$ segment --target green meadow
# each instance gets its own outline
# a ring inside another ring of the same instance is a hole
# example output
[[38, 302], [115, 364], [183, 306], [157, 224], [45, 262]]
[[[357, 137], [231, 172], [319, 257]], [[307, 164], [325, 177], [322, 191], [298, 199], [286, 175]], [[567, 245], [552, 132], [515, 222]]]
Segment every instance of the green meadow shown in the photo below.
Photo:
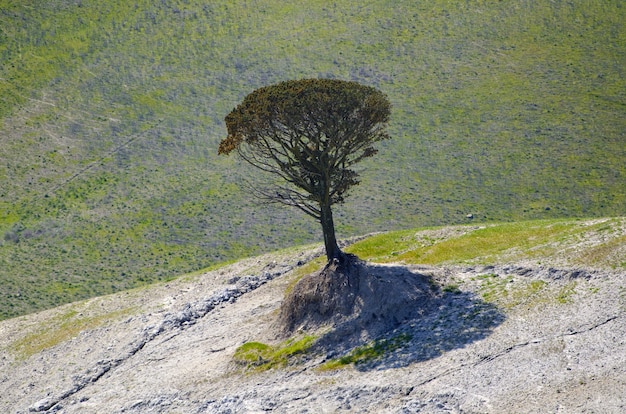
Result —
[[[248, 196], [245, 184], [265, 179], [233, 158], [217, 157], [217, 144], [225, 137], [224, 116], [255, 88], [288, 79], [326, 77], [353, 80], [379, 88], [392, 101], [391, 139], [380, 146], [380, 153], [362, 164], [362, 182], [335, 212], [339, 237], [444, 225], [511, 223], [504, 233], [525, 235], [522, 221], [626, 216], [626, 6], [622, 1], [532, 0], [509, 2], [436, 0], [426, 2], [280, 1], [113, 0], [0, 0], [0, 298], [0, 320], [64, 303], [157, 282], [229, 260], [321, 240], [319, 225], [295, 210], [259, 204]], [[507, 238], [488, 226], [469, 239], [432, 249], [399, 245], [395, 250], [402, 260], [435, 263], [495, 236], [507, 246]], [[541, 230], [540, 239], [568, 229], [564, 227]]]

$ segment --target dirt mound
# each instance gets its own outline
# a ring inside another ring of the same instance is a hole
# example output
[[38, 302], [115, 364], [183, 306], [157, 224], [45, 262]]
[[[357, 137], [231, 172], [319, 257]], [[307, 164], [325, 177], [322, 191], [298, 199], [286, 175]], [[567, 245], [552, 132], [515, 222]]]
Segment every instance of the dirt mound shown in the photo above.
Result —
[[408, 320], [424, 314], [432, 307], [433, 300], [438, 294], [438, 290], [429, 277], [418, 273], [413, 273], [405, 268], [367, 264], [356, 257], [348, 255], [343, 260], [330, 263], [320, 271], [303, 277], [286, 297], [281, 306], [278, 324], [281, 333], [287, 337], [296, 331], [315, 331], [325, 327], [332, 328], [329, 340], [340, 337], [344, 340], [354, 336], [364, 339], [374, 338]]

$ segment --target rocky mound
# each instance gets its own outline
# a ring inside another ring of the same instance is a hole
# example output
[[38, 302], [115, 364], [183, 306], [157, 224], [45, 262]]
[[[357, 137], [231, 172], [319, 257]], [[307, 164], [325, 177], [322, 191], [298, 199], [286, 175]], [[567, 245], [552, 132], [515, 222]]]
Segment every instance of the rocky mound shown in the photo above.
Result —
[[373, 339], [409, 320], [424, 314], [432, 307], [433, 300], [439, 293], [436, 285], [431, 278], [419, 273], [410, 272], [406, 268], [375, 265], [369, 265], [352, 255], [346, 255], [342, 261], [337, 260], [327, 265], [320, 271], [303, 277], [286, 297], [281, 306], [278, 322], [278, 326], [283, 336], [289, 336], [298, 331], [316, 332], [322, 329], [328, 331], [324, 340], [337, 346], [337, 341], [346, 341], [352, 339]]

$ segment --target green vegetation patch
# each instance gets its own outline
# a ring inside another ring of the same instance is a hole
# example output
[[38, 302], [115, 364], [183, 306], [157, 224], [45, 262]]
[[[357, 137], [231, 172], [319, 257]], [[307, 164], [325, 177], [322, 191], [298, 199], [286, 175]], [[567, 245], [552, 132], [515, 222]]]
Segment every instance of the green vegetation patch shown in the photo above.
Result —
[[543, 280], [534, 280], [530, 281], [520, 280], [516, 280], [511, 276], [499, 276], [495, 274], [486, 274], [477, 276], [473, 279], [480, 282], [479, 291], [483, 299], [487, 302], [496, 304], [506, 309], [511, 309], [522, 304], [529, 306], [534, 306], [540, 304], [566, 304], [571, 303], [576, 292], [577, 283], [573, 281], [557, 288], [550, 288], [548, 283]]
[[306, 353], [315, 341], [316, 337], [307, 335], [298, 340], [290, 339], [275, 346], [268, 345], [260, 342], [248, 342], [237, 348], [232, 358], [236, 364], [248, 370], [263, 371], [274, 368], [286, 366], [296, 358]]
[[397, 231], [381, 233], [371, 236], [352, 245], [346, 249], [347, 252], [355, 254], [360, 258], [377, 262], [390, 262], [398, 260], [398, 255], [414, 247], [417, 242], [415, 238], [417, 230], [405, 230], [403, 231]]
[[606, 242], [592, 248], [588, 249], [580, 255], [578, 262], [583, 265], [586, 264], [606, 264], [615, 269], [626, 269], [626, 234], [620, 237], [611, 239]]
[[495, 274], [478, 275], [476, 278], [481, 281], [480, 292], [483, 299], [487, 302], [493, 303], [499, 301], [499, 299], [508, 295], [507, 288], [506, 290], [507, 284], [512, 282], [512, 277], [502, 278]]
[[42, 323], [36, 328], [22, 338], [14, 342], [9, 348], [19, 359], [25, 359], [42, 351], [48, 349], [73, 338], [83, 331], [89, 329], [94, 329], [108, 322], [132, 313], [135, 308], [128, 308], [97, 315], [85, 316], [76, 310], [72, 309], [62, 314]]
[[390, 353], [403, 347], [412, 339], [411, 335], [404, 333], [388, 339], [382, 339], [376, 340], [371, 343], [355, 348], [348, 354], [337, 359], [333, 359], [320, 366], [320, 370], [333, 370], [342, 368], [352, 364], [359, 365], [373, 362], [379, 360]]
[[606, 241], [596, 245], [586, 244], [581, 245], [571, 259], [576, 265], [595, 266], [624, 267], [624, 261], [621, 253], [624, 249], [624, 236], [621, 228], [624, 219], [616, 218], [593, 224], [587, 224], [576, 219], [562, 220], [545, 220], [490, 224], [479, 226], [456, 226], [447, 228], [406, 230], [374, 235], [349, 247], [347, 251], [355, 254], [363, 259], [378, 262], [402, 262], [408, 264], [420, 264], [437, 265], [470, 263], [492, 265], [502, 261], [549, 258], [557, 254], [562, 255], [569, 247], [576, 246], [582, 240], [597, 238], [599, 233]]
[[567, 284], [560, 289], [556, 297], [556, 302], [563, 304], [571, 303], [573, 299], [572, 300], [572, 296], [576, 293], [576, 288], [577, 284], [575, 281]]
[[314, 259], [302, 266], [297, 268], [291, 273], [289, 283], [285, 290], [285, 295], [289, 294], [293, 289], [298, 282], [305, 276], [313, 273], [320, 270], [326, 263], [326, 259], [325, 256], [321, 256]]
[[480, 292], [481, 296], [486, 302], [498, 304], [506, 309], [510, 309], [523, 303], [537, 303], [547, 299], [543, 294], [543, 290], [547, 287], [548, 283], [542, 280], [524, 281], [515, 282], [512, 276], [501, 277], [494, 274], [479, 275], [474, 279], [481, 280]]
[[455, 294], [461, 294], [462, 292], [460, 289], [459, 284], [455, 283], [452, 283], [445, 285], [442, 290], [445, 292]]
[[462, 262], [472, 260], [488, 261], [510, 249], [515, 248], [528, 252], [533, 247], [544, 244], [550, 240], [566, 233], [573, 227], [573, 223], [548, 222], [539, 222], [535, 223], [524, 222], [520, 223], [509, 223], [489, 226], [472, 231], [462, 236], [446, 240], [430, 246], [414, 249], [398, 256], [398, 259], [410, 263], [439, 264], [453, 262]]

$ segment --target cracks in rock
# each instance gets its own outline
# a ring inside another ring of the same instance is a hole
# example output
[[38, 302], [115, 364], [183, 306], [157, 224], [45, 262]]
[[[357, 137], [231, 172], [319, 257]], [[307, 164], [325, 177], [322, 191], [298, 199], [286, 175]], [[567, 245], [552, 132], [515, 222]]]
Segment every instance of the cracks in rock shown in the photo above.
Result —
[[562, 335], [560, 335], [564, 337], [567, 336], [572, 336], [577, 335], [583, 333], [589, 332], [617, 319], [622, 316], [621, 314], [617, 314], [610, 317], [605, 320], [605, 321], [598, 323], [592, 325], [586, 329], [581, 329], [576, 331], [572, 331]]
[[[150, 342], [154, 340], [165, 332], [179, 330], [163, 340], [163, 343], [179, 335], [181, 331], [192, 325], [220, 305], [232, 304], [240, 297], [256, 289], [277, 277], [281, 276], [295, 268], [298, 264], [281, 266], [277, 268], [273, 265], [268, 266], [272, 271], [266, 271], [260, 276], [253, 275], [241, 277], [236, 282], [235, 288], [229, 287], [215, 293], [206, 299], [190, 303], [186, 303], [178, 313], [166, 313], [158, 326], [146, 326], [136, 340], [130, 343], [129, 349], [120, 357], [112, 359], [96, 361], [95, 367], [90, 368], [82, 375], [74, 377], [74, 383], [72, 387], [53, 397], [48, 397], [35, 403], [29, 407], [29, 412], [41, 412], [54, 413], [62, 409], [62, 402], [90, 385], [94, 384], [110, 371], [118, 367], [139, 352]], [[208, 350], [212, 352], [218, 352], [222, 350]], [[307, 261], [314, 257], [309, 257]]]
[[455, 367], [450, 368], [415, 385], [415, 387], [419, 387], [446, 376], [464, 369], [469, 366], [473, 367], [493, 361], [516, 350], [527, 346], [539, 344], [551, 340], [587, 333], [605, 325], [623, 316], [622, 314], [618, 314], [609, 317], [604, 320], [576, 330], [549, 337], [533, 339], [531, 340], [515, 344], [504, 349], [499, 352], [493, 354], [481, 356], [478, 361], [465, 363]]

